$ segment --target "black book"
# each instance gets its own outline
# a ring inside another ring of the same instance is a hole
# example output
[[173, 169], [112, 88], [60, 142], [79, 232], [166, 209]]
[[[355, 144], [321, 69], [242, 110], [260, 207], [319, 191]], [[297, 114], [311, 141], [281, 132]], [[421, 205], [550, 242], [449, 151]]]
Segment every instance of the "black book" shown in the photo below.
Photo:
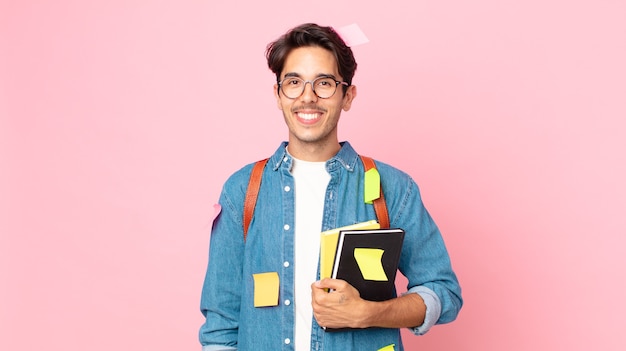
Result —
[[332, 278], [345, 280], [358, 290], [363, 299], [373, 301], [382, 301], [394, 298], [395, 279], [400, 257], [405, 232], [401, 229], [369, 229], [367, 230], [350, 230], [340, 231], [332, 274]]
[[[368, 229], [364, 230], [340, 230], [331, 278], [345, 280], [359, 291], [361, 298], [372, 301], [384, 301], [395, 297], [395, 279], [401, 253], [405, 232], [401, 229]], [[327, 328], [328, 332], [339, 330]]]

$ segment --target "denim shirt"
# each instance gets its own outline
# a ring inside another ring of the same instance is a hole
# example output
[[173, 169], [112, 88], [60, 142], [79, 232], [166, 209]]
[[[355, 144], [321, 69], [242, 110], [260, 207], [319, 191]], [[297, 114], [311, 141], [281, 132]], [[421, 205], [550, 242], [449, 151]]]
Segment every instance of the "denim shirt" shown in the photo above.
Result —
[[[292, 158], [287, 154], [285, 141], [270, 158], [265, 168], [254, 214], [245, 243], [243, 239], [243, 204], [253, 164], [249, 164], [233, 174], [225, 183], [219, 200], [222, 210], [214, 222], [210, 240], [209, 261], [201, 297], [201, 310], [207, 319], [200, 329], [200, 341], [205, 351], [212, 350], [294, 350], [294, 327], [295, 323], [294, 294], [294, 180], [291, 174]], [[417, 292], [430, 298], [427, 302], [427, 320], [432, 304], [437, 311], [431, 324], [450, 322], [455, 319], [462, 305], [461, 290], [439, 230], [423, 205], [417, 185], [406, 173], [376, 160], [388, 209], [391, 227], [404, 228], [405, 236], [398, 270], [407, 278], [409, 292]], [[326, 192], [323, 217], [322, 231], [377, 218], [372, 204], [364, 204], [364, 168], [358, 155], [348, 142], [343, 142], [340, 151], [325, 164], [331, 177]], [[343, 350], [375, 351], [394, 343], [396, 350], [403, 350], [399, 329], [387, 328], [370, 328], [336, 332], [325, 332], [312, 318], [311, 351]], [[253, 273], [277, 272], [279, 277], [279, 299], [277, 307], [254, 307], [254, 288]], [[413, 333], [422, 334], [418, 328]]]

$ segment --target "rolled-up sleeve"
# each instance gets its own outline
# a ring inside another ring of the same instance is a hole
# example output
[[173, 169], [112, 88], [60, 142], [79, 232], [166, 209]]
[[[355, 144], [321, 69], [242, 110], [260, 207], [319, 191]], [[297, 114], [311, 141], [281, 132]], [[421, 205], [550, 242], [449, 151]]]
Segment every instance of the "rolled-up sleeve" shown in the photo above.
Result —
[[441, 314], [441, 303], [438, 297], [435, 292], [428, 288], [424, 286], [417, 286], [410, 289], [405, 294], [413, 293], [417, 293], [423, 300], [426, 307], [426, 312], [423, 324], [419, 326], [413, 328], [409, 328], [413, 334], [418, 335], [423, 335], [427, 333], [430, 329], [430, 328], [436, 324]]

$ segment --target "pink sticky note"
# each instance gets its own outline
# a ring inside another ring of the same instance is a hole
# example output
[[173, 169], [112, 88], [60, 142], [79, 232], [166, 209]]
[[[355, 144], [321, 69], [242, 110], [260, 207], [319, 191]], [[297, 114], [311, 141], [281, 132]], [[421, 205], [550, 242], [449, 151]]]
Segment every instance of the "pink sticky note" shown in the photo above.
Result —
[[358, 25], [355, 23], [350, 25], [344, 26], [336, 29], [336, 31], [341, 37], [343, 39], [347, 46], [351, 47], [367, 43], [369, 40], [362, 31]]
[[221, 205], [217, 204], [214, 204], [213, 206], [214, 210], [213, 215], [211, 219], [211, 222], [213, 222], [217, 216], [218, 216], [221, 211]]

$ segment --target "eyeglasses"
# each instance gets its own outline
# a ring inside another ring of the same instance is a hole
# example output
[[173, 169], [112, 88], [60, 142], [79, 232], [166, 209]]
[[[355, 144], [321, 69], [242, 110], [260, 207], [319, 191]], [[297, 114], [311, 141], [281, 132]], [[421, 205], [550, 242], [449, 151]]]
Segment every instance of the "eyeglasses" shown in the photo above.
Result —
[[311, 84], [312, 89], [316, 96], [322, 99], [326, 99], [332, 97], [335, 93], [338, 85], [350, 86], [347, 82], [338, 81], [331, 77], [319, 77], [313, 80], [308, 80], [306, 81], [298, 77], [287, 77], [277, 84], [286, 98], [295, 99], [301, 96], [304, 92], [307, 83]]

